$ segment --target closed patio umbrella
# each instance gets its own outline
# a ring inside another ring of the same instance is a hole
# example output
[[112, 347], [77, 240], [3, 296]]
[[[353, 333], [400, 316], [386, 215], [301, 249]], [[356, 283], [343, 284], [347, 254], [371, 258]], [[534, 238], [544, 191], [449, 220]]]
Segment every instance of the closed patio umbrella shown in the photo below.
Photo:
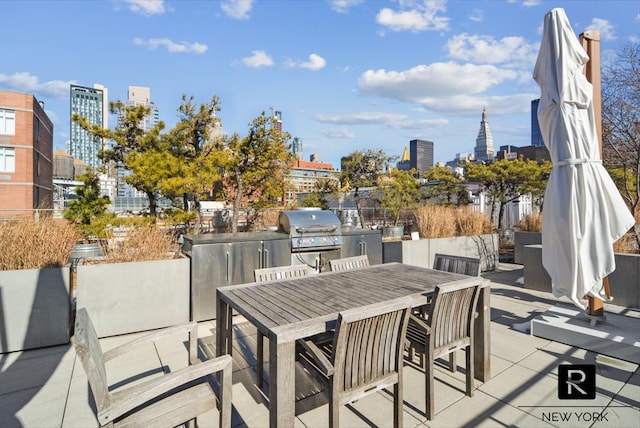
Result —
[[541, 90], [538, 112], [538, 119], [544, 142], [549, 151], [553, 165], [545, 193], [542, 237], [544, 266], [551, 278], [554, 297], [567, 296], [580, 308], [586, 309], [588, 296], [606, 300], [602, 283], [604, 278], [616, 269], [612, 244], [634, 225], [634, 220], [615, 185], [601, 163], [598, 134], [596, 129], [593, 102], [593, 87], [582, 72], [589, 58], [573, 31], [563, 9], [557, 8], [545, 14], [543, 36], [533, 75]]

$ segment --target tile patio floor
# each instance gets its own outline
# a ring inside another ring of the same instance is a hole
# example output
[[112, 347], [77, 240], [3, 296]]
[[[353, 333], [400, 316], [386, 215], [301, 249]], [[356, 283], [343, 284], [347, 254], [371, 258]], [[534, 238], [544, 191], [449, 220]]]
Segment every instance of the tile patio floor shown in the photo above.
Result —
[[[528, 321], [559, 302], [549, 294], [523, 289], [518, 280], [523, 275], [521, 266], [501, 263], [499, 271], [482, 274], [492, 281], [491, 364], [492, 378], [484, 384], [477, 382], [474, 397], [464, 396], [464, 368], [453, 374], [442, 368], [436, 369], [436, 417], [428, 423], [424, 415], [424, 374], [411, 366], [406, 366], [404, 373], [404, 427], [423, 427], [640, 427], [640, 374], [637, 365], [533, 336], [521, 331]], [[0, 428], [24, 427], [97, 427], [86, 377], [71, 345], [54, 347], [0, 355]], [[255, 328], [236, 319], [233, 384], [233, 427], [268, 427], [268, 401], [265, 393], [255, 386]], [[157, 376], [164, 370], [174, 370], [186, 365], [187, 357], [185, 343], [179, 340], [159, 342], [107, 365], [109, 380], [118, 388], [128, 381], [138, 381], [141, 374]], [[392, 419], [392, 396], [384, 390], [345, 407], [341, 413], [342, 427], [387, 427]], [[594, 400], [557, 400], [558, 368], [559, 364], [595, 364], [597, 392]], [[326, 427], [328, 419], [328, 411], [324, 395], [299, 372], [298, 398], [307, 397], [297, 405], [296, 427]], [[204, 322], [199, 324], [200, 351], [202, 356], [211, 356], [214, 348], [214, 322]], [[198, 426], [217, 426], [217, 411], [213, 410], [199, 418]], [[105, 350], [131, 339], [134, 334], [100, 340]], [[640, 327], [640, 313], [608, 305], [606, 309], [637, 318]], [[464, 360], [462, 352], [458, 359], [459, 366]]]

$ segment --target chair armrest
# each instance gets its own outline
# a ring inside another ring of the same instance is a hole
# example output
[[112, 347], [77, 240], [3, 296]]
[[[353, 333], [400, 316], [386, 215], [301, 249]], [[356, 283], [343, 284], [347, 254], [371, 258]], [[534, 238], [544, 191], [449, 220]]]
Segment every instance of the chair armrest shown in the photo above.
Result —
[[410, 321], [411, 321], [416, 324], [415, 325], [424, 330], [427, 336], [430, 335], [431, 329], [431, 328], [424, 319], [421, 318], [413, 314], [410, 314]]
[[104, 352], [103, 357], [105, 362], [112, 360], [114, 358], [124, 354], [144, 344], [180, 334], [189, 333], [190, 342], [189, 349], [189, 360], [192, 365], [198, 362], [197, 357], [197, 324], [195, 321], [186, 324], [165, 328], [142, 336]]
[[333, 375], [334, 367], [317, 345], [313, 341], [309, 340], [298, 340], [297, 343], [301, 345], [308, 353], [307, 355], [311, 358], [318, 368], [324, 375], [329, 376]]
[[187, 367], [150, 380], [112, 393], [112, 401], [110, 407], [98, 412], [98, 418], [101, 426], [108, 422], [112, 421], [124, 414], [141, 405], [173, 390], [194, 381], [216, 373], [223, 370], [223, 378], [225, 382], [231, 382], [232, 358], [230, 355], [222, 355], [222, 356], [193, 365]]

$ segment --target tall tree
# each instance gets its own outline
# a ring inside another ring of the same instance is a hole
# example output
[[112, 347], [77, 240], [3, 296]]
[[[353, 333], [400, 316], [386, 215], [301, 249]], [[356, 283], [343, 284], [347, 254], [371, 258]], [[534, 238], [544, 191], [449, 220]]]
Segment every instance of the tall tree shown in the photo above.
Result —
[[180, 120], [169, 133], [171, 151], [175, 156], [175, 162], [172, 166], [172, 172], [167, 180], [163, 184], [163, 190], [166, 194], [179, 195], [183, 198], [183, 206], [186, 211], [189, 207], [189, 202], [193, 202], [199, 217], [199, 200], [205, 195], [215, 198], [215, 185], [221, 181], [221, 160], [223, 145], [222, 134], [218, 135], [217, 130], [221, 129], [220, 120], [216, 115], [221, 110], [219, 97], [213, 95], [209, 103], [197, 105], [193, 103], [194, 98], [183, 95], [181, 104], [178, 109], [178, 115]]
[[378, 192], [381, 196], [380, 200], [381, 206], [384, 210], [389, 212], [394, 217], [394, 226], [398, 225], [401, 213], [405, 210], [413, 210], [418, 204], [420, 197], [420, 186], [418, 180], [415, 178], [416, 170], [406, 171], [394, 169], [387, 175], [381, 176], [379, 180]]
[[362, 196], [359, 188], [376, 186], [379, 178], [388, 164], [395, 158], [387, 155], [381, 150], [368, 149], [364, 151], [355, 151], [343, 159], [341, 167], [341, 184], [343, 189], [354, 189], [354, 197], [359, 218], [360, 218], [360, 223], [364, 225], [364, 220], [362, 214]]
[[323, 209], [329, 209], [329, 197], [338, 193], [339, 182], [337, 180], [328, 178], [319, 178], [314, 184], [314, 191], [303, 198], [302, 202], [303, 206], [310, 207], [319, 207]]
[[636, 41], [624, 45], [617, 53], [614, 59], [603, 68], [602, 75], [602, 109], [603, 131], [603, 161], [636, 220], [635, 232], [637, 245], [640, 249], [640, 226], [638, 222], [640, 214], [640, 42]]
[[494, 218], [496, 206], [498, 206], [498, 229], [502, 229], [504, 209], [508, 203], [514, 201], [524, 194], [537, 193], [546, 186], [547, 175], [550, 168], [550, 162], [539, 163], [533, 160], [525, 160], [521, 158], [514, 160], [502, 159], [489, 164], [477, 163], [471, 163], [466, 165], [465, 175], [468, 180], [479, 182], [487, 194], [492, 205], [491, 218]]
[[237, 232], [240, 209], [244, 205], [247, 209], [247, 226], [251, 227], [261, 209], [278, 204], [284, 195], [285, 181], [291, 167], [293, 154], [289, 152], [287, 143], [290, 138], [290, 134], [282, 132], [275, 127], [276, 119], [268, 117], [264, 111], [249, 124], [247, 137], [241, 137], [236, 133], [226, 138], [224, 153], [224, 181], [226, 197], [233, 201], [232, 224], [232, 232]]
[[126, 105], [120, 101], [110, 102], [110, 112], [118, 117], [118, 123], [115, 129], [111, 130], [90, 124], [84, 117], [74, 114], [72, 119], [91, 134], [111, 141], [112, 145], [100, 154], [105, 163], [114, 162], [117, 166], [125, 168], [129, 172], [123, 179], [138, 190], [144, 192], [148, 199], [150, 212], [155, 218], [157, 214], [157, 203], [159, 196], [160, 184], [167, 175], [168, 149], [166, 145], [167, 139], [160, 136], [161, 132], [164, 128], [164, 122], [160, 121], [149, 130], [145, 130], [143, 124], [145, 119], [151, 112], [150, 107], [142, 105]]
[[424, 194], [427, 198], [435, 199], [439, 204], [446, 205], [452, 205], [454, 204], [461, 205], [470, 203], [465, 179], [462, 175], [450, 168], [436, 166], [426, 171], [423, 176], [427, 181], [427, 186], [425, 187]]

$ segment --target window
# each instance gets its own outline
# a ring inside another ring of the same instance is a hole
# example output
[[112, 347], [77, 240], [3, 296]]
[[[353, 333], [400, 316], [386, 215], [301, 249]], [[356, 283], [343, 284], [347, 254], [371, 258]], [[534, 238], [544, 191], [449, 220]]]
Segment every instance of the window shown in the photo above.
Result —
[[5, 135], [15, 135], [15, 110], [4, 109], [0, 108], [0, 135], [4, 134]]
[[15, 149], [12, 147], [0, 147], [0, 172], [15, 172]]

